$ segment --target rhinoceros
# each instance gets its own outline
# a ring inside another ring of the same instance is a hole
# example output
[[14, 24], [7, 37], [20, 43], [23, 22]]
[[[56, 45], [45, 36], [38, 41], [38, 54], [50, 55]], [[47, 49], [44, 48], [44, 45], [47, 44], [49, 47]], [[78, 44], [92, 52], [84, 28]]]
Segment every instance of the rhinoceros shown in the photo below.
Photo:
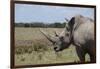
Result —
[[77, 15], [73, 17], [68, 21], [68, 19], [65, 20], [68, 22], [65, 27], [63, 31], [62, 31], [60, 35], [57, 34], [57, 32], [55, 32], [55, 36], [51, 36], [42, 30], [40, 28], [41, 33], [51, 42], [53, 43], [55, 52], [58, 52], [63, 50], [67, 48], [69, 48], [70, 44], [73, 44], [75, 46], [77, 54], [80, 60], [79, 62], [85, 62], [85, 55], [88, 53], [90, 57], [90, 62], [96, 62], [96, 50], [95, 37], [94, 24], [95, 24], [93, 19], [80, 15]]

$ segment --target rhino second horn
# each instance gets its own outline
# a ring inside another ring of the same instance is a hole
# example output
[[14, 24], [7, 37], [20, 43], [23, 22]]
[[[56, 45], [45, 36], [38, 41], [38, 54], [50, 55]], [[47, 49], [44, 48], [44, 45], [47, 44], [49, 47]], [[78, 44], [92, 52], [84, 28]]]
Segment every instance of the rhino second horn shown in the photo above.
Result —
[[57, 36], [58, 37], [59, 36], [57, 32], [58, 31], [54, 31], [56, 37]]

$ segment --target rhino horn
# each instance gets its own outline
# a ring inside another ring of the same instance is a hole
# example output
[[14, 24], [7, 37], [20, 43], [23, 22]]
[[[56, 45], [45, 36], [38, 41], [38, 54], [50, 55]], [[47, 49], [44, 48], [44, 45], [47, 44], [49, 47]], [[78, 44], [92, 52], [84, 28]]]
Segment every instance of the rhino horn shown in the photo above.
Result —
[[57, 36], [58, 37], [59, 36], [57, 32], [58, 31], [54, 31], [56, 37]]
[[61, 32], [59, 36], [64, 36], [65, 31], [65, 27], [62, 32]]
[[50, 42], [55, 43], [54, 37], [51, 36], [45, 32], [41, 29], [40, 30], [40, 31]]

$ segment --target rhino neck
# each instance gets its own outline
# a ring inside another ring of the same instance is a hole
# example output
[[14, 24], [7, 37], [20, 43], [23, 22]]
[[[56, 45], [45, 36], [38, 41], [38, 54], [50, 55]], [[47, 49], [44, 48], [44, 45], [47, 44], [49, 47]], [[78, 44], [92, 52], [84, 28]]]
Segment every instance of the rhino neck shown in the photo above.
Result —
[[70, 38], [70, 44], [74, 44], [73, 32], [74, 31], [69, 32], [71, 33]]

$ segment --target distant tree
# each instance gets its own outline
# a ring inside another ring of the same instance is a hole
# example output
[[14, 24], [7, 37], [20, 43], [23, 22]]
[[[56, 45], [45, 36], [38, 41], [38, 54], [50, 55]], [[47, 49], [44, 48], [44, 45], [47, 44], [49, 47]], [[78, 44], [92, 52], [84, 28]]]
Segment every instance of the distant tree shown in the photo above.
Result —
[[31, 26], [27, 23], [26, 22], [24, 27], [29, 27]]
[[15, 23], [15, 27], [24, 27], [24, 23]]
[[65, 27], [66, 23], [67, 22], [59, 23], [61, 22], [49, 23], [36, 22], [32, 22], [30, 23], [15, 23], [15, 27], [33, 27], [33, 28], [37, 27], [50, 28], [61, 28]]
[[54, 22], [54, 27], [58, 28], [61, 27], [61, 23], [56, 22], [55, 24]]

